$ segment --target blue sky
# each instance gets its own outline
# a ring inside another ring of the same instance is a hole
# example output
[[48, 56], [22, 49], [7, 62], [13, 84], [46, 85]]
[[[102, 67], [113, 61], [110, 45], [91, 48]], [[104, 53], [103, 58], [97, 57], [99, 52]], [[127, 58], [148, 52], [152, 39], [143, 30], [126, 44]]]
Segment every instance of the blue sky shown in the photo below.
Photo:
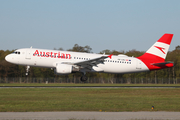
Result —
[[83, 46], [89, 45], [92, 49], [92, 52], [98, 53], [103, 50], [107, 49], [121, 51], [121, 50], [128, 51], [134, 49], [141, 51], [145, 51], [165, 33], [170, 33], [174, 34], [172, 43], [170, 47], [170, 51], [175, 49], [176, 45], [180, 45], [180, 0], [0, 0], [0, 42], [1, 40], [0, 49], [3, 50], [11, 50], [19, 48], [24, 48], [32, 46], [38, 48], [52, 49], [61, 47], [65, 50], [72, 48], [76, 44]]

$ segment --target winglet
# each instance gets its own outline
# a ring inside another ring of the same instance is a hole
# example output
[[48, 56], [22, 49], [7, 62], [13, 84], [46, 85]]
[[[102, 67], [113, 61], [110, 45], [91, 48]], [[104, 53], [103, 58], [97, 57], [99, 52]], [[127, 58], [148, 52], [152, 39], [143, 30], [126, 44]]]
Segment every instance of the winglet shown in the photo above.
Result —
[[108, 56], [111, 60], [113, 54], [112, 54]]

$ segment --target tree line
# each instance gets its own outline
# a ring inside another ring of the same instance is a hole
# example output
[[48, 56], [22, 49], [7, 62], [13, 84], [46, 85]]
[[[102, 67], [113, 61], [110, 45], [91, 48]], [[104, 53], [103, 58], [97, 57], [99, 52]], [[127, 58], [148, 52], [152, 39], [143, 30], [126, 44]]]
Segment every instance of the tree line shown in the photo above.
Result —
[[[87, 76], [90, 78], [89, 81], [94, 81], [92, 80], [96, 79], [96, 81], [101, 81], [101, 83], [115, 83], [113, 82], [120, 83], [166, 83], [170, 84], [170, 83], [174, 84], [180, 82], [180, 46], [177, 46], [173, 51], [169, 51], [166, 58], [166, 61], [170, 61], [174, 62], [174, 67], [171, 68], [154, 71], [136, 73], [126, 74], [120, 74], [100, 73], [87, 73]], [[58, 75], [54, 74], [54, 70], [53, 70], [49, 68], [44, 68], [32, 67], [31, 66], [30, 71], [28, 76], [26, 76], [26, 66], [15, 65], [7, 62], [5, 60], [5, 56], [13, 52], [15, 50], [9, 50], [3, 51], [5, 50], [0, 50], [0, 82], [4, 82], [8, 81], [5, 79], [10, 78], [38, 78], [45, 79], [50, 78], [50, 79], [54, 78], [54, 81], [60, 79], [75, 80], [75, 79], [80, 77], [82, 73], [74, 73], [67, 75]], [[111, 54], [115, 55], [124, 54], [128, 56], [138, 57], [144, 54], [144, 51], [138, 51], [134, 49], [133, 50], [125, 51], [110, 50], [106, 49], [99, 52], [100, 54], [104, 54], [105, 53], [106, 55]], [[75, 44], [72, 48], [67, 50], [68, 51], [82, 52], [91, 53], [93, 49], [89, 46], [81, 46], [77, 44]], [[54, 48], [54, 49], [59, 50], [63, 50], [63, 48], [59, 48], [59, 49]]]

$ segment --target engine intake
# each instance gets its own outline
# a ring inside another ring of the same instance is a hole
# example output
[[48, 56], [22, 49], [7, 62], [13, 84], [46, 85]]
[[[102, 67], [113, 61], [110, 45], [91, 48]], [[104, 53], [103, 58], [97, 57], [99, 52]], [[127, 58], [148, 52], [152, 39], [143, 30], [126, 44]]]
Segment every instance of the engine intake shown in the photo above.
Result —
[[72, 73], [72, 65], [65, 64], [57, 63], [56, 68], [54, 71], [56, 74], [68, 74]]

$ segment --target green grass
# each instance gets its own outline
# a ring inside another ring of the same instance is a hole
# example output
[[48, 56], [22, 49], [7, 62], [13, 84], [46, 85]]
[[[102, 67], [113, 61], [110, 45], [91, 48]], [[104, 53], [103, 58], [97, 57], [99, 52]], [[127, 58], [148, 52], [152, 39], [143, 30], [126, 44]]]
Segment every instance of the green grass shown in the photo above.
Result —
[[43, 83], [0, 83], [0, 87], [3, 86], [178, 86], [176, 87], [180, 86], [180, 84], [101, 84], [103, 83], [98, 84], [82, 83], [75, 84], [73, 83], [51, 83], [47, 84]]
[[[180, 98], [180, 89], [178, 88], [121, 88], [0, 88], [0, 112], [4, 112], [8, 111], [13, 112], [41, 111], [108, 111], [114, 111], [112, 112], [121, 111], [180, 111], [180, 106], [179, 102]], [[154, 110], [151, 109], [152, 106], [154, 106]]]

